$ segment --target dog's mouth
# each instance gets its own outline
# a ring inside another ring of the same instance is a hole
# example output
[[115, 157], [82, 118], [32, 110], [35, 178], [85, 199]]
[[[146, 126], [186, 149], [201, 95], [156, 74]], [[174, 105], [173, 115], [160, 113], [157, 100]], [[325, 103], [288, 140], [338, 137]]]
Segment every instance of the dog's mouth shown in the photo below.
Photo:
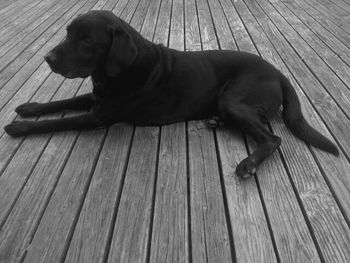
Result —
[[84, 79], [90, 76], [90, 74], [88, 73], [76, 73], [69, 71], [67, 72], [62, 72], [58, 74], [60, 74], [66, 78], [71, 79], [78, 78], [82, 78]]
[[91, 75], [92, 70], [88, 67], [83, 67], [79, 66], [73, 67], [74, 66], [67, 67], [62, 64], [62, 62], [54, 52], [49, 52], [48, 54], [44, 56], [45, 60], [53, 72], [61, 75], [66, 78], [72, 79], [75, 78], [86, 78], [90, 75]]
[[61, 75], [66, 78], [70, 79], [79, 78], [86, 78], [91, 75], [90, 72], [86, 71], [80, 72], [75, 72], [71, 70], [65, 69], [59, 69], [53, 65], [52, 65], [48, 63], [48, 64], [50, 68], [53, 72]]

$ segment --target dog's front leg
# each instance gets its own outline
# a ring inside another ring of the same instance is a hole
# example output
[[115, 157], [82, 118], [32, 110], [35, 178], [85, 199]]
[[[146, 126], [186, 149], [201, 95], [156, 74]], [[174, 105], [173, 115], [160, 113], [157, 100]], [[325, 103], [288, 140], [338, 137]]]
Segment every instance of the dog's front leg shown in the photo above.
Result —
[[4, 128], [7, 133], [11, 136], [16, 137], [23, 136], [31, 134], [44, 133], [59, 131], [73, 130], [90, 129], [106, 125], [102, 121], [98, 119], [95, 113], [91, 112], [86, 114], [73, 117], [52, 120], [34, 121], [15, 121], [8, 125]]
[[94, 104], [94, 98], [92, 93], [82, 95], [78, 96], [68, 99], [56, 101], [45, 103], [39, 103], [33, 102], [29, 103], [25, 103], [17, 107], [15, 110], [20, 116], [25, 117], [38, 116], [46, 114], [54, 113], [59, 112], [65, 110], [87, 110], [91, 109]]

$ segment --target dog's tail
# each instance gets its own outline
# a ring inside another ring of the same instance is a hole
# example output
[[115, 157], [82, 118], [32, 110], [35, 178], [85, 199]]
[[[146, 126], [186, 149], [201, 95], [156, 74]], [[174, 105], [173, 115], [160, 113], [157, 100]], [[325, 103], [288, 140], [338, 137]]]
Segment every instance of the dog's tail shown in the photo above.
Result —
[[308, 143], [327, 152], [331, 153], [339, 157], [339, 152], [336, 146], [329, 140], [318, 132], [307, 123], [302, 113], [300, 103], [298, 98], [296, 92], [290, 82], [286, 77], [281, 74], [281, 81], [283, 96], [283, 119], [287, 127], [291, 130], [294, 135]]

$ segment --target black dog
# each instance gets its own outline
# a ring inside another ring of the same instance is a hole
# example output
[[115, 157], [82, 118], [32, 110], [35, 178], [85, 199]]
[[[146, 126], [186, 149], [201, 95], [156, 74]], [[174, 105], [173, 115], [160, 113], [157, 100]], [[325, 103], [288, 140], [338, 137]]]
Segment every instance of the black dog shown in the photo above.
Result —
[[237, 176], [245, 177], [255, 173], [257, 166], [277, 149], [282, 140], [268, 131], [262, 123], [262, 119], [275, 112], [283, 105], [283, 118], [286, 124], [295, 135], [310, 144], [333, 154], [339, 155], [336, 146], [310, 126], [303, 117], [297, 95], [290, 83], [276, 68], [259, 57], [248, 53], [228, 51], [182, 52], [151, 43], [123, 21], [107, 11], [92, 11], [78, 17], [68, 26], [66, 39], [44, 57], [53, 71], [69, 78], [84, 78], [91, 76], [93, 84], [93, 93], [66, 100], [41, 104], [37, 103], [25, 103], [17, 108], [16, 112], [24, 117], [52, 113], [67, 109], [78, 110], [93, 110], [81, 116], [59, 119], [33, 122], [25, 121], [16, 121], [6, 126], [5, 131], [12, 136], [21, 136], [30, 134], [77, 129], [87, 129], [110, 125], [117, 122], [128, 122], [138, 125], [160, 125], [195, 119], [205, 119], [217, 115], [227, 126], [237, 126], [252, 137], [257, 143], [257, 149], [237, 166]]

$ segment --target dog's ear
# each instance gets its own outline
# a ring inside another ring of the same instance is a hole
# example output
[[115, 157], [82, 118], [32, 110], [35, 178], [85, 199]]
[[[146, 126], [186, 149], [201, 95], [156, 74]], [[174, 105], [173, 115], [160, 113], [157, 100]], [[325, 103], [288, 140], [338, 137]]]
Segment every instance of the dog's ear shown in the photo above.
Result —
[[111, 28], [110, 32], [112, 36], [112, 41], [109, 53], [107, 60], [106, 69], [108, 76], [112, 77], [117, 75], [124, 68], [132, 64], [136, 58], [138, 52], [136, 47], [131, 36], [125, 29], [121, 27]]

